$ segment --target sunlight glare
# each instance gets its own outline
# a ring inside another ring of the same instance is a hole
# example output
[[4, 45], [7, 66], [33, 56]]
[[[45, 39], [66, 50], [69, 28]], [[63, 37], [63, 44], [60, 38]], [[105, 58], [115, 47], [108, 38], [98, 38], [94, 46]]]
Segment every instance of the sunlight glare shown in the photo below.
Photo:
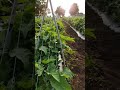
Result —
[[[85, 0], [51, 0], [52, 2], [53, 7], [54, 11], [55, 11], [58, 6], [60, 6], [65, 9], [65, 16], [69, 16], [69, 10], [71, 6], [73, 3], [77, 3], [79, 7], [79, 12], [81, 12], [85, 14]], [[48, 8], [50, 8], [50, 5], [48, 3]]]

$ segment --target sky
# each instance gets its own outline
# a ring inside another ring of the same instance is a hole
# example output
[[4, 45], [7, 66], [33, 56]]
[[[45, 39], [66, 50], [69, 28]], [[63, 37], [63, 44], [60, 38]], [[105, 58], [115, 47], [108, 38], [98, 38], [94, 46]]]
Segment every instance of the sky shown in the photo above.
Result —
[[[54, 12], [58, 6], [63, 6], [61, 7], [65, 9], [65, 16], [69, 16], [69, 11], [70, 7], [73, 3], [77, 3], [79, 7], [79, 12], [81, 12], [85, 14], [85, 0], [51, 0], [52, 2]], [[50, 4], [48, 4], [49, 9], [50, 8]]]

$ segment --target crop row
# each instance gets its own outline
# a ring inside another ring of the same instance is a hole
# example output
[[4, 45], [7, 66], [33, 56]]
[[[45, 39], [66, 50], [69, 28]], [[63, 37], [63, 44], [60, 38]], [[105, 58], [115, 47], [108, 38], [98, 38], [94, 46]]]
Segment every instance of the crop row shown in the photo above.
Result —
[[82, 17], [66, 17], [64, 18], [68, 23], [69, 21], [69, 24], [73, 27], [83, 35], [85, 35], [85, 17], [84, 16]]
[[[39, 18], [35, 18], [35, 26], [36, 34], [35, 38], [36, 42], [35, 42], [36, 47], [35, 54], [35, 66], [37, 79], [36, 86], [36, 90], [44, 90], [42, 89], [49, 90], [53, 89], [58, 90], [71, 90], [71, 86], [69, 84], [67, 80], [68, 80], [73, 77], [73, 74], [70, 69], [62, 65], [63, 59], [62, 54], [63, 56], [63, 54], [62, 50], [67, 51], [69, 52], [71, 49], [67, 44], [66, 42], [68, 41], [72, 42], [75, 40], [66, 35], [65, 31], [64, 26], [61, 20], [57, 20], [58, 28], [59, 32], [57, 30], [55, 26], [53, 20], [52, 22], [52, 18], [45, 18], [44, 21], [43, 25], [41, 24], [42, 20]], [[58, 36], [58, 33], [60, 35], [60, 39]], [[40, 30], [41, 28], [41, 32]]]

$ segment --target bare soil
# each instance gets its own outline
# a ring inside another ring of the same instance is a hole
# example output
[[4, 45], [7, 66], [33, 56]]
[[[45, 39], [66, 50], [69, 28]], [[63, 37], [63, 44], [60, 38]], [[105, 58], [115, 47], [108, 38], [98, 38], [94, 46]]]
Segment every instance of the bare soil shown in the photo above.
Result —
[[85, 90], [85, 41], [84, 41], [80, 38], [78, 36], [74, 30], [71, 30], [73, 29], [69, 27], [69, 24], [68, 26], [65, 22], [64, 24], [66, 25], [64, 25], [66, 29], [66, 33], [71, 37], [75, 39], [75, 42], [68, 42], [68, 44], [72, 49], [73, 51], [74, 49], [75, 53], [71, 55], [67, 55], [66, 58], [67, 62], [66, 60], [67, 65], [72, 71], [75, 75], [71, 81], [71, 83], [73, 90]]

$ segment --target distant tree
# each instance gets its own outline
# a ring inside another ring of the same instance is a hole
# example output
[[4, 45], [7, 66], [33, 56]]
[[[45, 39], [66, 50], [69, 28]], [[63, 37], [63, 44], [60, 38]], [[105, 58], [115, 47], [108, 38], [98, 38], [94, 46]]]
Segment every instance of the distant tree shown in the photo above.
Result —
[[44, 14], [44, 15], [47, 14], [46, 11], [47, 5], [47, 1], [45, 0], [36, 0], [35, 9], [35, 15], [39, 16], [38, 15], [40, 16]]
[[55, 12], [59, 17], [63, 17], [65, 14], [65, 10], [60, 6], [58, 7], [57, 8]]
[[78, 14], [79, 13], [79, 9], [77, 3], [73, 3], [71, 7], [70, 8], [69, 12], [71, 16], [74, 16]]

